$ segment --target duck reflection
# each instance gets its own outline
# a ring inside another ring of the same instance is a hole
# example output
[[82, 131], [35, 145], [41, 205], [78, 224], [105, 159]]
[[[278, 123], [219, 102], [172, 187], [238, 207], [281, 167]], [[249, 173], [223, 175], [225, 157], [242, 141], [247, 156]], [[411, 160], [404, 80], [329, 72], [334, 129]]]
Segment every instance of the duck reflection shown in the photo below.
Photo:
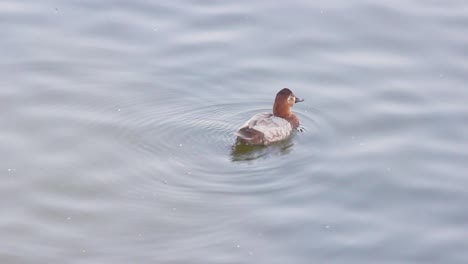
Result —
[[268, 145], [252, 145], [246, 144], [237, 138], [231, 149], [231, 162], [241, 162], [243, 161], [247, 162], [256, 160], [262, 158], [267, 158], [273, 156], [277, 156], [286, 155], [290, 153], [293, 149], [294, 144], [290, 136], [288, 139], [281, 141]]

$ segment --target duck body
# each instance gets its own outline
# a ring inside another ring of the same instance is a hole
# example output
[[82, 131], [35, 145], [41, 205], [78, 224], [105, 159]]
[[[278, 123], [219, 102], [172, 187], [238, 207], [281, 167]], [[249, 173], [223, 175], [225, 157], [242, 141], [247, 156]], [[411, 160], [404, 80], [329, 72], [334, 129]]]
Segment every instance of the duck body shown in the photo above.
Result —
[[252, 145], [267, 145], [288, 138], [292, 133], [300, 124], [300, 122], [296, 115], [289, 110], [297, 102], [304, 101], [294, 96], [294, 95], [288, 88], [284, 88], [277, 94], [273, 108], [273, 113], [264, 112], [256, 114], [240, 127], [235, 134], [240, 142]]
[[290, 136], [292, 132], [293, 128], [292, 124], [285, 119], [280, 117], [274, 116], [272, 113], [264, 112], [255, 115], [244, 124], [240, 127], [236, 134], [241, 141], [241, 142], [256, 145], [266, 145], [274, 142], [283, 140]]

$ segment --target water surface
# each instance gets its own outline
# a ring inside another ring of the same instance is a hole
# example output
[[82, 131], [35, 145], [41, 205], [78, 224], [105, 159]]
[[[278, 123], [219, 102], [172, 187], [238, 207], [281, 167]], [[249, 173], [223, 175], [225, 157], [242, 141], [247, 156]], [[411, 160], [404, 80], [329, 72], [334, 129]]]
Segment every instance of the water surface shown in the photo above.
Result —
[[[0, 202], [3, 212], [0, 222], [0, 263], [205, 263], [468, 263], [468, 214], [466, 210], [468, 159], [468, 49], [468, 3], [464, 1], [314, 1], [275, 2], [269, 1], [22, 1], [5, 1], [0, 4], [0, 86]], [[235, 130], [255, 113], [271, 110], [274, 95], [285, 86], [307, 100], [294, 108], [306, 130], [279, 144], [251, 149], [233, 149]]]

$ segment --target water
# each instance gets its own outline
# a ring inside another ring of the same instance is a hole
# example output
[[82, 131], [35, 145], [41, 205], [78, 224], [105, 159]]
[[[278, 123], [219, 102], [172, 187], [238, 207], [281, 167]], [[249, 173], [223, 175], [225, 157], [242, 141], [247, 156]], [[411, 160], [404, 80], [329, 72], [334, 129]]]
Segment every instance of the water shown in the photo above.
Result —
[[[4, 1], [0, 5], [0, 86], [0, 206], [0, 263], [9, 263], [400, 263], [468, 263], [468, 214], [466, 210], [468, 159], [468, 51], [468, 3], [464, 1], [303, 1], [281, 2], [263, 1], [24, 1]], [[255, 150], [233, 149], [233, 131], [255, 113], [270, 110], [275, 93], [285, 86], [307, 100], [294, 108], [306, 130], [284, 142]]]

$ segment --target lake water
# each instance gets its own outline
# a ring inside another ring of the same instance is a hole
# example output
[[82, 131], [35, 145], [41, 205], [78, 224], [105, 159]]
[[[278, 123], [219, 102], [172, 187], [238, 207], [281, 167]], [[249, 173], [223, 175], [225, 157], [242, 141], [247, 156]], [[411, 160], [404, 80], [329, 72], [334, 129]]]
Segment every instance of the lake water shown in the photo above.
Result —
[[[0, 2], [0, 179], [0, 262], [12, 264], [29, 263], [295, 263], [380, 264], [387, 263], [468, 263], [468, 2], [464, 0], [434, 1], [209, 1], [128, 1], [53, 1], [6, 1]], [[233, 148], [235, 130], [255, 113], [270, 110], [276, 92], [287, 86], [306, 101], [294, 107], [306, 130], [283, 142], [262, 148]]]

